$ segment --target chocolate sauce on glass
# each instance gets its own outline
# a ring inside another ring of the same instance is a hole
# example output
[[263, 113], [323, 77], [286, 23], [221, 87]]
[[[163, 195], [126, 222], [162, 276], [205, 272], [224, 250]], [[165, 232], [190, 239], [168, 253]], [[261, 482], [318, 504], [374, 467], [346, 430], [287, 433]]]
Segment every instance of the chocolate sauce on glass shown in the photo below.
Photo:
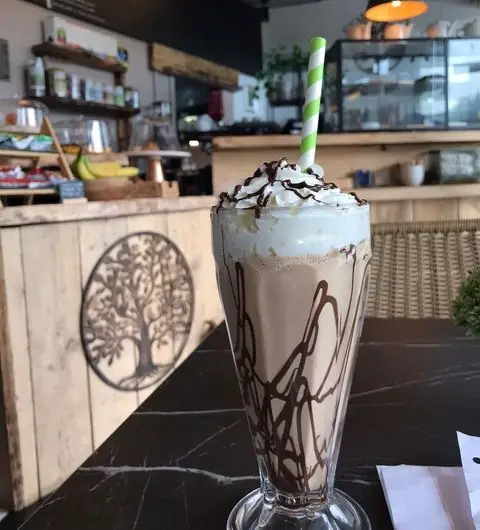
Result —
[[[314, 403], [319, 404], [336, 392], [343, 381], [350, 357], [356, 326], [350, 325], [359, 319], [363, 296], [354, 297], [354, 280], [357, 263], [356, 246], [350, 245], [349, 249], [341, 249], [346, 259], [353, 259], [352, 281], [346, 315], [340, 315], [336, 297], [329, 290], [329, 283], [325, 280], [319, 281], [309, 303], [310, 309], [302, 336], [286, 361], [270, 381], [264, 381], [257, 371], [257, 346], [255, 325], [246, 309], [246, 291], [244, 266], [239, 262], [235, 262], [235, 280], [229, 278], [235, 293], [234, 297], [238, 312], [236, 342], [233, 347], [242, 394], [246, 405], [254, 413], [248, 415], [257, 455], [263, 462], [272, 485], [280, 491], [307, 493], [311, 491], [310, 481], [320, 469], [327, 468], [326, 456], [330, 441], [325, 432], [317, 432], [313, 408]], [[320, 332], [319, 320], [326, 307], [334, 313], [335, 331], [338, 341], [321, 383], [312, 388], [308, 375], [305, 371], [308, 358], [318, 353], [317, 344]], [[297, 421], [297, 429], [302, 430], [304, 421], [309, 423], [306, 431], [310, 433], [310, 439], [301, 441], [313, 447], [316, 457], [315, 465], [309, 465], [304, 450], [292, 438], [292, 422]], [[332, 381], [330, 377], [340, 354], [341, 349], [347, 351], [337, 375]], [[361, 279], [360, 293], [364, 292], [369, 268], [365, 266]], [[305, 406], [308, 411], [307, 417], [301, 413]], [[327, 488], [327, 480], [322, 487]]]

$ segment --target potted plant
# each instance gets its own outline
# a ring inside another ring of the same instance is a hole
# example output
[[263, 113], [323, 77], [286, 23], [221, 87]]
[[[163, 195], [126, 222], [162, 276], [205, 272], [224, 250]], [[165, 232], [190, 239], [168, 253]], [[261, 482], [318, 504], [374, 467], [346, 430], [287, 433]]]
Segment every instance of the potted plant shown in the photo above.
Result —
[[406, 21], [386, 24], [384, 28], [384, 40], [392, 40], [407, 39], [409, 38], [414, 26], [410, 19]]
[[480, 267], [475, 267], [462, 282], [457, 296], [453, 302], [452, 311], [453, 318], [456, 325], [465, 329], [468, 335], [480, 336]]
[[303, 52], [299, 45], [294, 45], [290, 51], [287, 51], [285, 47], [281, 47], [277, 50], [273, 50], [265, 56], [263, 69], [257, 75], [257, 84], [254, 96], [258, 97], [259, 90], [262, 86], [265, 88], [267, 97], [271, 102], [282, 100], [293, 100], [303, 97], [304, 89], [304, 82], [301, 82], [302, 74], [308, 70], [308, 53]]
[[372, 22], [367, 20], [363, 16], [359, 16], [351, 21], [348, 25], [343, 28], [344, 32], [346, 35], [347, 39], [354, 40], [370, 40], [371, 36]]

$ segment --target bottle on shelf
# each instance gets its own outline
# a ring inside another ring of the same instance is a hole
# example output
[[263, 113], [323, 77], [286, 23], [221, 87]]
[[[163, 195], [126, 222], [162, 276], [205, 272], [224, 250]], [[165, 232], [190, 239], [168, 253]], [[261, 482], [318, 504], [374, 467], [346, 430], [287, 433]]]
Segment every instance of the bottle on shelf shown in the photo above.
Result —
[[25, 68], [26, 78], [26, 92], [28, 96], [35, 97], [44, 97], [46, 94], [46, 86], [45, 69], [42, 57], [38, 57], [34, 60], [28, 61]]

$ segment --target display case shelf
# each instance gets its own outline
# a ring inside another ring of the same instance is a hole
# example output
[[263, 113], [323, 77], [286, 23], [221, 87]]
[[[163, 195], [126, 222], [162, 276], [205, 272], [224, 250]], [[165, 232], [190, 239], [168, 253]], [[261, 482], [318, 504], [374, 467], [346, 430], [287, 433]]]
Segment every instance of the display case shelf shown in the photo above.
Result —
[[273, 107], [288, 107], [292, 106], [296, 107], [303, 106], [305, 99], [303, 98], [297, 98], [295, 99], [281, 99], [269, 101], [270, 105]]
[[[445, 130], [449, 124], [448, 94], [450, 90], [449, 74], [454, 70], [449, 65], [450, 39], [422, 39], [366, 41], [341, 40], [336, 42], [327, 54], [325, 68], [325, 121], [329, 129], [338, 132], [358, 132], [364, 130], [385, 130], [396, 131], [417, 129]], [[464, 57], [461, 61], [462, 72], [466, 69]]]
[[373, 129], [394, 131], [411, 130], [427, 130], [480, 129], [480, 44], [480, 37], [468, 38], [443, 38], [435, 39], [417, 38], [399, 41], [380, 41], [372, 42], [345, 40], [337, 41], [327, 54], [325, 65], [325, 121], [329, 130], [337, 132], [356, 132]]

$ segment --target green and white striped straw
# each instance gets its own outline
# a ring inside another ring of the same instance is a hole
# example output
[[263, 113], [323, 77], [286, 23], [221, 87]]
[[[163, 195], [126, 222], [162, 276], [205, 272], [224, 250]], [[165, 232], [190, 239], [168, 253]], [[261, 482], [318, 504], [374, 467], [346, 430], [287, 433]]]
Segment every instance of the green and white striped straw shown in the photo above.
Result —
[[320, 107], [320, 103], [323, 84], [323, 78], [326, 44], [326, 40], [321, 37], [312, 37], [311, 44], [308, 71], [306, 97], [303, 112], [303, 124], [302, 129], [299, 165], [303, 171], [310, 167], [314, 164]]

